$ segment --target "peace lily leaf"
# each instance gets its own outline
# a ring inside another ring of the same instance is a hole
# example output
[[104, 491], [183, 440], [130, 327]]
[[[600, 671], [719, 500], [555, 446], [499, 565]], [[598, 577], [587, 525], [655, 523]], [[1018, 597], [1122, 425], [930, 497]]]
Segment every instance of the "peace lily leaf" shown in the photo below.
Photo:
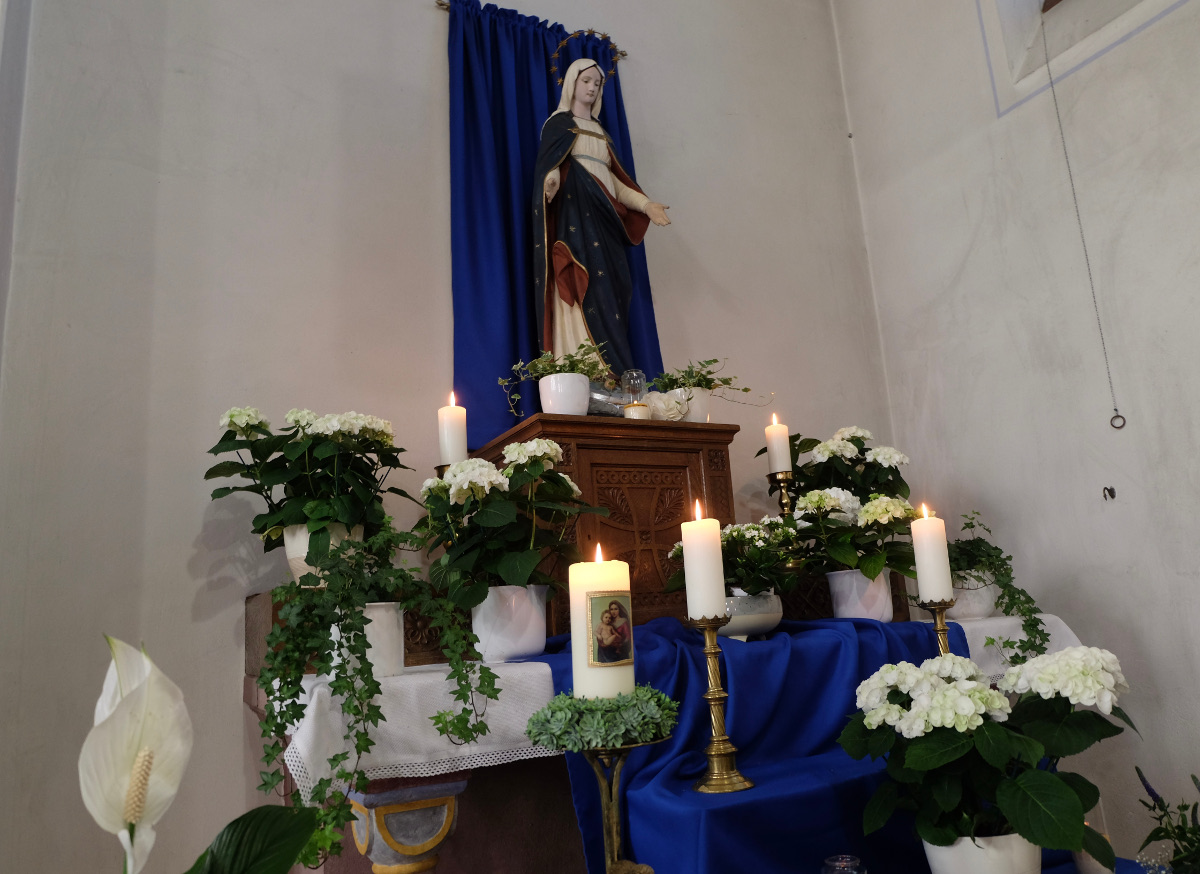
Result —
[[288, 807], [265, 805], [254, 809], [232, 821], [219, 833], [210, 846], [186, 874], [287, 874], [316, 827], [317, 821], [317, 809], [307, 807]]
[[[95, 723], [84, 742], [78, 762], [81, 792], [85, 806], [102, 829], [124, 837], [130, 874], [137, 874], [154, 839], [153, 826], [167, 810], [175, 796], [192, 748], [192, 729], [181, 691], [140, 651], [116, 639], [107, 638], [113, 660], [95, 709]], [[144, 806], [131, 844], [128, 839], [125, 804], [134, 764], [143, 749], [153, 753]]]
[[1045, 771], [1031, 770], [1020, 773], [1015, 779], [1002, 780], [997, 790], [997, 805], [1016, 831], [1032, 843], [1050, 849], [1081, 850], [1083, 840], [1083, 810], [1078, 797], [1072, 789], [1055, 775]]

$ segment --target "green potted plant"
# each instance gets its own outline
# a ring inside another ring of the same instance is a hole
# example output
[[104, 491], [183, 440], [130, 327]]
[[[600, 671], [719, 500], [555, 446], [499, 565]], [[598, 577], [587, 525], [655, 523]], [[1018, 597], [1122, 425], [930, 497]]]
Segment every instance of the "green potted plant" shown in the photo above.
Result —
[[542, 411], [551, 414], [584, 415], [588, 412], [590, 382], [607, 382], [611, 377], [600, 353], [600, 346], [582, 342], [574, 352], [557, 356], [552, 352], [546, 352], [527, 363], [519, 360], [512, 368], [513, 377], [498, 379], [508, 398], [510, 409], [515, 416], [521, 416], [516, 404], [522, 399], [517, 389], [523, 381], [537, 381]]
[[347, 536], [370, 538], [381, 529], [385, 516], [381, 496], [384, 491], [409, 497], [403, 490], [383, 485], [392, 469], [409, 469], [398, 460], [404, 449], [394, 446], [392, 424], [384, 419], [352, 412], [319, 416], [309, 410], [292, 409], [286, 416], [287, 426], [276, 432], [256, 408], [234, 408], [221, 415], [220, 426], [226, 429], [220, 441], [208, 451], [217, 456], [232, 453], [236, 458], [223, 460], [206, 471], [205, 480], [235, 477], [246, 484], [222, 486], [211, 492], [214, 500], [239, 492], [258, 494], [266, 503], [266, 511], [253, 517], [252, 532], [260, 536], [267, 551], [284, 546], [294, 575], [300, 577], [335, 543]]
[[580, 491], [568, 476], [553, 468], [562, 458], [561, 446], [551, 440], [537, 439], [504, 447], [505, 468], [475, 457], [449, 466], [443, 477], [426, 480], [420, 494], [427, 513], [413, 528], [421, 546], [434, 558], [428, 571], [433, 589], [461, 610], [472, 612], [472, 623], [485, 661], [501, 661], [541, 652], [545, 644], [545, 604], [548, 588], [559, 585], [550, 572], [554, 560], [578, 561], [578, 550], [569, 534], [579, 513], [607, 513], [606, 509], [590, 507], [580, 499]]
[[[751, 634], [762, 634], [774, 628], [782, 618], [783, 608], [779, 593], [789, 592], [796, 586], [798, 578], [788, 564], [793, 557], [796, 544], [796, 522], [793, 518], [767, 517], [757, 523], [726, 525], [721, 532], [722, 562], [725, 578], [729, 623], [718, 630], [720, 635], [744, 638]], [[670, 592], [685, 589], [684, 573], [681, 565], [668, 579], [665, 591]], [[682, 542], [676, 544], [668, 554], [670, 560], [681, 563], [683, 559]]]
[[911, 523], [916, 514], [904, 498], [874, 494], [864, 503], [844, 488], [830, 487], [810, 491], [796, 498], [794, 514], [798, 528], [797, 565], [812, 572], [824, 574], [829, 584], [834, 615], [841, 618], [868, 618], [886, 622], [892, 619], [892, 602], [888, 568], [909, 577], [915, 576], [913, 550], [911, 542]]
[[1022, 639], [988, 638], [988, 645], [998, 646], [1008, 664], [1018, 664], [1032, 656], [1046, 653], [1049, 637], [1036, 602], [1028, 592], [1015, 584], [1010, 556], [978, 533], [982, 531], [994, 537], [990, 528], [982, 522], [978, 510], [963, 515], [962, 531], [970, 534], [950, 542], [947, 548], [957, 604], [947, 611], [947, 618], [954, 620], [981, 618], [993, 615], [998, 608], [1004, 615], [1020, 617], [1024, 635]]
[[720, 359], [707, 359], [697, 363], [689, 362], [686, 367], [662, 373], [649, 382], [649, 387], [670, 397], [680, 404], [684, 411], [683, 420], [690, 422], [709, 422], [711, 396], [715, 393], [723, 395], [730, 391], [749, 392], [750, 388], [737, 385], [737, 377], [720, 375], [726, 363]]
[[[1099, 802], [1099, 790], [1083, 776], [1060, 769], [1060, 761], [1124, 730], [1105, 717], [1110, 714], [1133, 726], [1115, 702], [1128, 688], [1115, 655], [1097, 648], [1073, 647], [1011, 667], [994, 690], [972, 660], [949, 654], [928, 660], [919, 667], [906, 662], [885, 665], [856, 688], [857, 708], [838, 741], [852, 758], [885, 758], [887, 776], [864, 810], [863, 829], [868, 834], [878, 829], [899, 809], [911, 813], [934, 874], [974, 873], [1010, 874], [1040, 870], [1040, 847], [1087, 852], [1111, 871], [1115, 857], [1107, 839], [1085, 823], [1085, 814]], [[990, 867], [989, 860], [1003, 859], [1010, 867]]]
[[[873, 494], [906, 499], [910, 498], [910, 489], [899, 468], [909, 463], [909, 458], [894, 447], [887, 446], [867, 447], [867, 442], [873, 439], [870, 431], [856, 426], [841, 427], [829, 440], [822, 441], [815, 438], [806, 438], [800, 433], [792, 434], [789, 439], [793, 464], [793, 478], [788, 488], [792, 497], [797, 498], [811, 491], [835, 488], [846, 490], [864, 504]], [[755, 455], [762, 456], [767, 450], [763, 446]]]
[[[1150, 800], [1138, 799], [1158, 824], [1149, 832], [1139, 848], [1138, 861], [1143, 863], [1143, 870], [1169, 870], [1177, 874], [1200, 874], [1200, 802], [1189, 803], [1182, 801], [1173, 807], [1153, 788], [1139, 767], [1135, 766], [1135, 770]], [[1140, 853], [1151, 844], [1161, 841], [1169, 842], [1169, 848], [1161, 854], [1165, 859], [1144, 860]], [[1200, 781], [1195, 774], [1190, 776], [1193, 784], [1200, 792]]]

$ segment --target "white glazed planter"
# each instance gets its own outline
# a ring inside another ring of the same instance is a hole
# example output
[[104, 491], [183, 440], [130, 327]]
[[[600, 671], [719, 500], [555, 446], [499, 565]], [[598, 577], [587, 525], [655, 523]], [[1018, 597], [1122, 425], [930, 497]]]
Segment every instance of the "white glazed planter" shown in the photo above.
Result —
[[959, 838], [953, 845], [943, 847], [924, 843], [925, 853], [931, 869], [931, 874], [1041, 874], [1041, 849], [1016, 834], [1002, 836], [976, 838], [974, 842], [968, 837]]
[[[285, 553], [291, 573], [298, 582], [305, 573], [315, 573], [315, 568], [307, 564], [305, 560], [308, 550], [310, 534], [305, 524], [286, 526], [283, 532]], [[330, 523], [330, 549], [339, 545], [347, 536], [345, 525], [338, 523]], [[363, 540], [363, 525], [356, 525], [350, 533], [350, 539]]]
[[542, 412], [550, 414], [587, 415], [589, 399], [589, 381], [587, 375], [576, 373], [562, 373], [542, 377], [538, 383]]
[[710, 409], [711, 391], [707, 389], [688, 387], [669, 390], [667, 394], [679, 402], [685, 411], [682, 421], [691, 422], [708, 422], [710, 418]]
[[735, 587], [733, 596], [726, 599], [726, 613], [729, 618], [729, 622], [717, 630], [719, 635], [733, 638], [745, 641], [749, 635], [764, 634], [774, 629], [782, 619], [783, 608], [780, 596], [771, 591], [765, 592], [755, 595], [748, 595]]
[[856, 569], [850, 569], [826, 573], [830, 590], [834, 616], [838, 618], [861, 618], [890, 622], [893, 616], [891, 588], [889, 581], [889, 572], [886, 568], [874, 579], [869, 579]]
[[385, 677], [398, 676], [403, 673], [405, 651], [404, 642], [403, 612], [398, 603], [390, 602], [374, 602], [364, 605], [364, 615], [369, 621], [364, 628], [368, 646], [367, 655], [372, 665], [375, 678], [380, 679]]
[[545, 607], [548, 586], [542, 585], [524, 586], [491, 586], [485, 601], [472, 609], [472, 629], [479, 638], [478, 649], [484, 662], [501, 662], [542, 653], [545, 649], [546, 633]]
[[996, 601], [998, 587], [993, 584], [978, 586], [977, 581], [967, 580], [975, 588], [961, 588], [956, 584], [960, 581], [956, 578], [952, 596], [957, 600], [955, 606], [946, 610], [946, 618], [957, 621], [985, 618], [997, 614]]

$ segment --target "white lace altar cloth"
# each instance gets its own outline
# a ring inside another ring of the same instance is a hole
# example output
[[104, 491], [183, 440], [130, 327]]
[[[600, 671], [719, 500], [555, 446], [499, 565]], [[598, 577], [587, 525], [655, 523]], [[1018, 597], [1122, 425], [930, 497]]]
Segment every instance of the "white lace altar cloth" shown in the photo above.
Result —
[[[432, 665], [406, 668], [403, 675], [380, 680], [382, 691], [378, 701], [385, 719], [370, 732], [376, 744], [360, 763], [368, 778], [427, 777], [518, 760], [562, 754], [532, 744], [523, 732], [530, 716], [545, 705], [554, 694], [549, 665], [538, 662], [488, 664], [498, 676], [499, 700], [475, 698], [489, 730], [485, 736], [469, 744], [456, 744], [438, 734], [430, 718], [439, 710], [457, 710], [461, 705], [450, 697], [454, 687], [446, 678], [447, 665]], [[333, 775], [327, 759], [346, 748], [343, 736], [345, 721], [339, 702], [330, 693], [328, 676], [306, 678], [307, 705], [304, 718], [295, 729], [283, 760], [301, 792], [307, 799], [317, 781]]]

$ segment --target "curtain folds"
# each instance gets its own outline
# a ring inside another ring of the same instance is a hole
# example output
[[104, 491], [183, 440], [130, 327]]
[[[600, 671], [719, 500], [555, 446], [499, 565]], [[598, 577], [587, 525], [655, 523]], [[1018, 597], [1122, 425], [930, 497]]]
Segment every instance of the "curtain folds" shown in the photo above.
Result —
[[[586, 34], [570, 41], [555, 61], [550, 57], [570, 32], [562, 26], [474, 0], [451, 0], [449, 29], [452, 277], [454, 328], [454, 388], [460, 404], [468, 408], [468, 444], [475, 449], [516, 424], [497, 379], [510, 376], [513, 363], [539, 355], [533, 291], [530, 201], [541, 127], [558, 103], [558, 77], [576, 57], [593, 57], [606, 72], [611, 65], [609, 42]], [[640, 246], [627, 249], [634, 286], [630, 315], [632, 351], [639, 367], [652, 377], [662, 369], [644, 248]], [[606, 81], [600, 121], [611, 136], [621, 164], [636, 178], [618, 74]], [[520, 389], [522, 414], [536, 412], [536, 386], [526, 384]]]

